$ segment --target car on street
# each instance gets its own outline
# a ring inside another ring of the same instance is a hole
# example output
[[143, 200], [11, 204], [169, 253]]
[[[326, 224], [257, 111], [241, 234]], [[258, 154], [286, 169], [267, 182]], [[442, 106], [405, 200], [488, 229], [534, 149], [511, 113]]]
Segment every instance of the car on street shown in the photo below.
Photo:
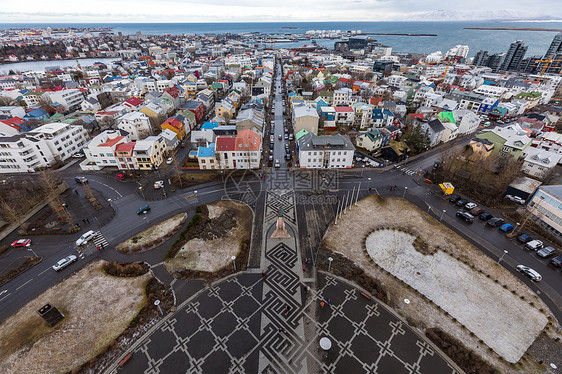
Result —
[[21, 239], [14, 241], [11, 245], [11, 247], [24, 247], [31, 244], [31, 239]]
[[467, 204], [468, 202], [469, 204], [469, 201], [464, 199], [461, 199], [457, 201], [456, 204], [459, 207], [461, 207]]
[[461, 196], [457, 195], [453, 195], [449, 200], [449, 202], [454, 203], [455, 203], [460, 200], [461, 200]]
[[288, 134], [285, 134], [284, 136], [284, 140], [288, 140]]
[[76, 261], [77, 261], [77, 257], [75, 255], [71, 255], [69, 256], [64, 258], [58, 261], [52, 268], [56, 271], [62, 270], [63, 269], [68, 266], [72, 263]]
[[280, 133], [278, 136], [278, 140], [282, 140], [282, 136]]
[[474, 216], [466, 212], [461, 211], [457, 211], [456, 216], [461, 218], [467, 222], [470, 223], [472, 223], [474, 219]]
[[291, 158], [291, 156], [289, 153], [285, 155], [285, 159], [288, 160], [292, 159]]
[[118, 173], [120, 174], [117, 174], [116, 178], [120, 180], [124, 180], [126, 177], [126, 175], [122, 173]]
[[506, 223], [501, 226], [500, 226], [499, 230], [506, 233], [511, 231], [514, 227], [514, 226], [508, 223]]
[[163, 187], [164, 185], [164, 181], [163, 180], [159, 180], [154, 183], [154, 189], [164, 188]]
[[280, 163], [279, 159], [276, 159], [274, 165], [275, 168], [280, 168]]
[[75, 182], [80, 184], [84, 184], [88, 183], [88, 179], [86, 177], [82, 176], [78, 177], [74, 177]]
[[273, 160], [273, 156], [271, 153], [268, 157], [268, 159], [271, 163]]
[[543, 258], [546, 258], [551, 256], [554, 255], [555, 251], [555, 248], [554, 248], [550, 246], [539, 249], [536, 253], [539, 256]]
[[536, 250], [541, 249], [544, 245], [542, 241], [538, 240], [532, 240], [527, 243], [526, 242], [525, 248], [532, 250]]
[[479, 216], [481, 214], [485, 212], [484, 209], [477, 207], [470, 210], [470, 214], [472, 214], [474, 216]]
[[494, 217], [489, 213], [485, 212], [483, 214], [482, 212], [479, 216], [480, 219], [486, 221]]
[[138, 209], [137, 209], [136, 213], [138, 214], [142, 214], [146, 212], [149, 212], [150, 210], [150, 206], [148, 205], [144, 205], [142, 206]]
[[517, 240], [522, 243], [526, 243], [532, 240], [532, 237], [526, 234], [521, 234], [523, 235], [518, 236]]
[[490, 218], [487, 222], [488, 225], [493, 227], [497, 227], [503, 225], [504, 221], [504, 219], [496, 217]]
[[81, 152], [78, 152], [74, 154], [72, 154], [72, 157], [75, 158], [80, 158], [85, 156], [84, 152], [80, 151]]
[[520, 196], [511, 195], [507, 194], [509, 195], [505, 195], [505, 199], [506, 198], [511, 201], [521, 205], [525, 204], [525, 200], [519, 197]]
[[532, 268], [522, 265], [517, 265], [516, 268], [518, 271], [524, 274], [530, 278], [532, 280], [536, 282], [542, 280], [542, 276]]
[[290, 133], [289, 136], [289, 141], [293, 141], [294, 137], [292, 133]]
[[562, 255], [560, 255], [550, 260], [550, 264], [556, 267], [562, 267]]
[[166, 162], [169, 166], [170, 165], [173, 163], [173, 159], [174, 158], [171, 157], [167, 158]]
[[471, 210], [477, 207], [477, 204], [473, 203], [474, 202], [470, 202], [464, 205], [464, 209]]
[[96, 234], [93, 230], [90, 230], [82, 235], [79, 239], [76, 240], [76, 246], [80, 246], [86, 244], [97, 235]]

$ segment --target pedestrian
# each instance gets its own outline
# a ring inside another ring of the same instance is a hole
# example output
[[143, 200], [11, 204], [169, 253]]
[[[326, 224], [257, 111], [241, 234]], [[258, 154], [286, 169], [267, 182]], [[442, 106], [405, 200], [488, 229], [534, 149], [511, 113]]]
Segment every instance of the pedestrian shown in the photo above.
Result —
[[266, 273], [262, 271], [262, 279], [264, 279], [265, 280], [267, 276], [267, 274]]
[[104, 244], [102, 243], [100, 244], [102, 251], [104, 248]]
[[323, 301], [321, 303], [320, 301], [320, 306], [323, 310], [323, 308], [325, 304]]
[[90, 223], [89, 218], [86, 218], [86, 221], [89, 225]]
[[390, 186], [389, 189], [389, 191], [392, 191], [393, 186]]
[[100, 250], [100, 246], [98, 244], [97, 249], [99, 252]]
[[326, 300], [328, 304], [331, 304], [331, 299], [330, 298], [326, 298], [328, 299]]
[[290, 310], [290, 306], [287, 304], [285, 307], [285, 311], [289, 311]]
[[304, 272], [306, 270], [306, 266], [307, 265], [303, 264], [302, 269]]
[[77, 195], [79, 194], [77, 190], [75, 188], [74, 191]]

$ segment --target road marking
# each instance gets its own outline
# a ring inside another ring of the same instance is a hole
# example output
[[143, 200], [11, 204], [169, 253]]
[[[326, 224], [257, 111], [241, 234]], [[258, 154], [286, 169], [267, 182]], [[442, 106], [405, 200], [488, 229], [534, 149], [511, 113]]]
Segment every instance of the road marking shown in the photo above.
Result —
[[2, 290], [4, 291], [0, 292], [0, 296], [3, 295], [3, 294], [9, 292], [6, 290]]
[[107, 184], [94, 180], [92, 180], [92, 181], [100, 184], [112, 190], [119, 195], [120, 198], [123, 197], [117, 190], [112, 187], [107, 185]]
[[16, 287], [16, 291], [23, 287], [27, 284], [33, 280], [34, 279], [31, 279], [29, 280], [17, 288]]
[[50, 269], [52, 268], [49, 267], [45, 269], [45, 270], [38, 274], [38, 276], [40, 276], [44, 273]]
[[0, 302], [12, 294], [10, 293], [8, 294], [1, 299], [0, 298]]

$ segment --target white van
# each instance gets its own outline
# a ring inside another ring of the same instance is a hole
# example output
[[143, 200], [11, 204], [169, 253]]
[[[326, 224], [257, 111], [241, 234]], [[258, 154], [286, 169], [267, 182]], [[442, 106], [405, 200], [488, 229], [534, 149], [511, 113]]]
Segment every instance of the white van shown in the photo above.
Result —
[[90, 230], [82, 235], [76, 242], [76, 245], [79, 246], [87, 244], [88, 242], [96, 236], [96, 233], [92, 230]]

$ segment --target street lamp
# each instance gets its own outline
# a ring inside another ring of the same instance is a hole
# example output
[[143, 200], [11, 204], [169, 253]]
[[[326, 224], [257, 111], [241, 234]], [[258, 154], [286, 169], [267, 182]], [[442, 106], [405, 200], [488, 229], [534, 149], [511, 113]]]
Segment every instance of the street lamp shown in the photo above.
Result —
[[405, 194], [407, 190], [407, 187], [404, 187], [403, 196], [404, 199], [405, 195]]
[[503, 253], [500, 258], [499, 258], [497, 263], [499, 264], [504, 257], [508, 252], [507, 250], [504, 250]]
[[439, 222], [441, 222], [444, 214], [446, 213], [446, 210], [442, 210], [442, 213], [440, 217]]
[[157, 306], [162, 316], [164, 315], [160, 306], [160, 300], [155, 300], [154, 303], [155, 306]]
[[330, 272], [331, 266], [331, 262], [332, 264], [333, 259], [334, 258], [330, 257], [328, 258], [329, 262], [328, 272]]
[[234, 271], [236, 271], [236, 264], [235, 262], [236, 256], [232, 256], [231, 258], [233, 262]]
[[38, 257], [37, 255], [31, 247], [30, 248], [28, 244], [27, 249], [27, 250], [31, 251], [33, 253], [34, 257]]
[[149, 212], [145, 211], [142, 213], [144, 214], [144, 218], [142, 219], [146, 219], [148, 224], [150, 223], [147, 213]]
[[554, 363], [550, 363], [550, 365], [548, 366], [550, 366], [546, 372], [543, 374], [547, 374], [553, 370], [557, 369], [557, 367]]
[[404, 300], [404, 304], [402, 309], [402, 313], [404, 313], [405, 309], [408, 304], [410, 304], [410, 300], [406, 298]]

